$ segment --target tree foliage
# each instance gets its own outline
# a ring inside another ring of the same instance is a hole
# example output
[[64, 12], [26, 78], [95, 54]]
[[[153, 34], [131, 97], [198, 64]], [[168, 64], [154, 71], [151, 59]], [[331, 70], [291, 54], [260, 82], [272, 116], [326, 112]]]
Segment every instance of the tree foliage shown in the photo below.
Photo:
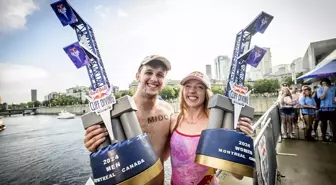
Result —
[[213, 86], [211, 89], [211, 91], [215, 94], [219, 94], [223, 95], [225, 93], [224, 89], [216, 86]]
[[163, 88], [159, 94], [160, 95], [162, 99], [167, 100], [172, 100], [177, 98], [178, 96], [178, 89], [174, 88], [170, 86], [165, 86], [167, 87]]
[[[283, 83], [286, 83], [290, 86], [294, 84], [294, 79], [292, 79], [292, 76], [288, 76], [284, 78]], [[303, 75], [303, 72], [299, 72], [301, 73], [297, 73], [296, 76], [297, 77], [299, 77]], [[303, 81], [304, 80], [297, 80], [298, 85], [300, 82], [302, 85]]]
[[276, 79], [261, 79], [256, 81], [255, 81], [252, 88], [253, 88], [253, 93], [256, 94], [274, 93], [276, 93], [278, 90], [280, 86], [279, 85], [279, 81]]

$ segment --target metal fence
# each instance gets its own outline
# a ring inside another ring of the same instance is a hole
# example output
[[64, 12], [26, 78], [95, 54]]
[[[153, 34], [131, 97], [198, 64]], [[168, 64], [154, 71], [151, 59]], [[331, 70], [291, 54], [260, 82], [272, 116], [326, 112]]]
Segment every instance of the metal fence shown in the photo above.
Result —
[[254, 141], [255, 157], [256, 167], [254, 173], [253, 185], [273, 185], [277, 184], [280, 180], [280, 174], [278, 170], [277, 159], [277, 145], [281, 139], [281, 120], [279, 111], [279, 107], [278, 103], [274, 103], [257, 122], [253, 125], [254, 131], [259, 131]]

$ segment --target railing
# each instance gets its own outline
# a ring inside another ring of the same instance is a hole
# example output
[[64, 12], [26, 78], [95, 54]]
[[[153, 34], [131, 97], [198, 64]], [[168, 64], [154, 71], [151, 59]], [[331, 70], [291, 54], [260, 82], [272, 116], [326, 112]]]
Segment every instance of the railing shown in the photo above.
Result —
[[[256, 166], [254, 172], [253, 185], [274, 185], [281, 181], [281, 175], [278, 170], [277, 161], [277, 149], [276, 151], [277, 145], [281, 139], [281, 121], [278, 102], [275, 102], [258, 120], [253, 126], [255, 139], [254, 140], [255, 162]], [[216, 176], [220, 176], [220, 171], [218, 171]]]
[[281, 181], [281, 175], [278, 170], [277, 159], [277, 145], [281, 139], [281, 120], [279, 110], [279, 106], [276, 101], [265, 113], [253, 126], [256, 133], [260, 129], [260, 130], [254, 140], [255, 159], [256, 165], [254, 174], [253, 185], [263, 185], [265, 184], [270, 185], [274, 185]]

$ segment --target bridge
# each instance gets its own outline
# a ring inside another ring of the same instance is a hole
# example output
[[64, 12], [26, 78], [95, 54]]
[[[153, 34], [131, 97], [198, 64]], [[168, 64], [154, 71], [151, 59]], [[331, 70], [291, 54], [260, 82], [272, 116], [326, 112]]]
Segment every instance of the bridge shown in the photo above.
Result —
[[33, 107], [35, 108], [26, 108], [12, 109], [8, 109], [4, 111], [0, 112], [0, 115], [6, 116], [17, 115], [15, 114], [20, 114], [24, 115], [34, 113], [35, 115], [37, 108], [38, 107]]

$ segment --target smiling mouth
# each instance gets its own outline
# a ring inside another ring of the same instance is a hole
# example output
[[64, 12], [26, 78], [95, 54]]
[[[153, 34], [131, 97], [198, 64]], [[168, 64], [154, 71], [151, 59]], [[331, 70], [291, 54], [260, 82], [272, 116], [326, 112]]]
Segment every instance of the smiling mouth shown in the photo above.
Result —
[[187, 99], [191, 100], [189, 101], [194, 101], [198, 100], [198, 97], [196, 96], [187, 96]]
[[156, 88], [160, 85], [151, 84], [147, 83], [147, 86], [151, 88]]

